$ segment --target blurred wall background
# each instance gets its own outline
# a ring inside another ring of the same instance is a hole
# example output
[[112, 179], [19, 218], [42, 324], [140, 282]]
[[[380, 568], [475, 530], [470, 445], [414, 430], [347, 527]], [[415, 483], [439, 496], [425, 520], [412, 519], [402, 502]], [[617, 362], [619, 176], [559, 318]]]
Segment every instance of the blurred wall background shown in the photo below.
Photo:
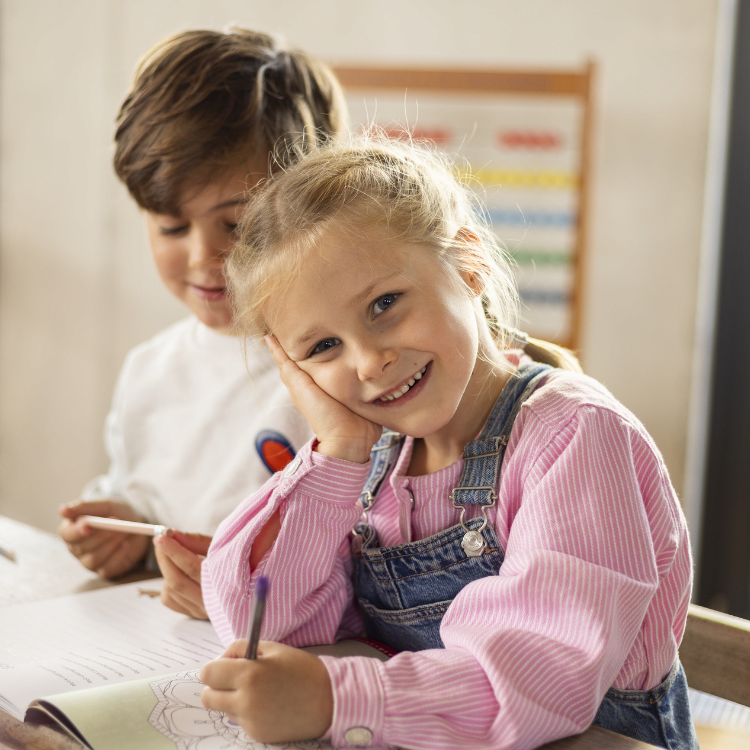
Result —
[[440, 66], [578, 67], [591, 56], [598, 64], [591, 218], [582, 353], [587, 372], [600, 380], [644, 422], [662, 451], [679, 492], [684, 476], [712, 69], [718, 0], [465, 0], [381, 0], [377, 3], [285, 0], [1, 0], [0, 11], [0, 512], [51, 530], [57, 526], [56, 505], [74, 498], [87, 480], [107, 467], [101, 436], [116, 374], [127, 349], [182, 316], [184, 310], [162, 289], [150, 262], [139, 214], [110, 170], [113, 120], [138, 58], [150, 45], [171, 32], [194, 27], [222, 27], [231, 22], [285, 35], [289, 42], [334, 63]]

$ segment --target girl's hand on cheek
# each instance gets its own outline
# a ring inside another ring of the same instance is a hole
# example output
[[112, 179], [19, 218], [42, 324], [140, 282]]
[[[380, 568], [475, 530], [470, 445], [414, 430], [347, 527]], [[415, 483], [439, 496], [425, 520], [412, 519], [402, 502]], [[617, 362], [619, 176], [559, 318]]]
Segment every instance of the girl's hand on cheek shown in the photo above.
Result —
[[204, 665], [199, 677], [205, 685], [201, 697], [204, 707], [226, 713], [231, 720], [238, 724], [256, 741], [272, 744], [313, 739], [322, 736], [331, 724], [333, 713], [333, 694], [327, 671], [319, 658], [304, 651], [273, 642], [260, 642], [257, 660], [244, 659], [247, 640], [234, 641], [221, 658]]
[[371, 449], [382, 433], [382, 426], [361, 417], [330, 396], [316, 384], [312, 377], [291, 360], [274, 336], [266, 336], [265, 340], [279, 368], [282, 380], [288, 389], [295, 405], [307, 420], [319, 442], [316, 450], [322, 454], [358, 463], [365, 463], [369, 460]]

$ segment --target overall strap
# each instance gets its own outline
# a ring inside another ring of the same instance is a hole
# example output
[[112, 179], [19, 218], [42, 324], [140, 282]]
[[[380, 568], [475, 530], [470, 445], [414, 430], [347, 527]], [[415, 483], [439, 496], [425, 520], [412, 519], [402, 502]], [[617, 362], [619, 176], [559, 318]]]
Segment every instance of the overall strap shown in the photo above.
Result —
[[[479, 438], [466, 444], [463, 455], [464, 466], [458, 486], [451, 493], [450, 498], [454, 507], [462, 510], [460, 524], [467, 532], [461, 544], [468, 556], [480, 556], [487, 545], [481, 533], [487, 524], [485, 509], [494, 505], [496, 498], [495, 490], [505, 448], [516, 417], [522, 405], [541, 381], [554, 368], [545, 364], [534, 362], [519, 367], [510, 377], [494, 406]], [[365, 518], [354, 527], [353, 553], [359, 557], [363, 548], [372, 546], [375, 542], [374, 532], [369, 523], [369, 512], [379, 489], [400, 451], [403, 436], [396, 432], [385, 431], [371, 451], [372, 465], [360, 496]], [[471, 531], [465, 524], [466, 505], [481, 505], [484, 522], [480, 528]]]
[[396, 432], [384, 430], [382, 436], [374, 445], [371, 452], [372, 464], [363, 488], [360, 499], [367, 519], [367, 512], [371, 509], [374, 498], [387, 474], [396, 459], [401, 447], [403, 436]]
[[376, 537], [374, 529], [369, 525], [369, 513], [371, 509], [376, 495], [389, 470], [394, 463], [401, 447], [403, 436], [396, 432], [385, 430], [373, 447], [371, 453], [372, 464], [362, 491], [359, 498], [363, 508], [364, 519], [360, 521], [353, 527], [352, 552], [355, 557], [361, 557], [362, 548], [376, 545]]
[[467, 505], [477, 505], [488, 507], [494, 505], [496, 497], [495, 491], [505, 449], [516, 418], [523, 404], [534, 391], [537, 386], [554, 368], [548, 365], [536, 362], [521, 365], [512, 375], [503, 389], [479, 437], [466, 445], [463, 454], [463, 470], [458, 484], [450, 496], [454, 506], [461, 509]]
[[[505, 385], [479, 437], [465, 446], [463, 457], [463, 469], [459, 483], [450, 494], [453, 507], [461, 511], [459, 523], [465, 531], [461, 545], [468, 557], [479, 557], [484, 554], [488, 544], [482, 533], [488, 522], [486, 510], [495, 504], [497, 484], [505, 449], [516, 418], [523, 404], [534, 391], [540, 381], [546, 377], [553, 368], [545, 364], [534, 362], [519, 367]], [[471, 530], [466, 524], [465, 519], [467, 505], [480, 505], [483, 521], [480, 527]]]

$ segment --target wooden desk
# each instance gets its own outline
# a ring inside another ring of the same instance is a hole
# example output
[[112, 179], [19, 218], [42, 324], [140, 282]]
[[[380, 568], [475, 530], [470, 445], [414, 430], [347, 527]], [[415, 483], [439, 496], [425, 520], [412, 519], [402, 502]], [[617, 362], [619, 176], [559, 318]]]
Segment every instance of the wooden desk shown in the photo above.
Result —
[[[153, 575], [143, 572], [129, 575], [115, 582], [102, 580], [75, 560], [59, 537], [0, 515], [0, 544], [15, 551], [17, 558], [15, 563], [0, 556], [0, 606], [31, 601], [100, 588], [122, 582], [145, 579]], [[0, 750], [81, 750], [81, 746], [50, 725], [26, 725], [0, 710]], [[544, 745], [544, 750], [648, 750], [651, 746], [596, 727], [590, 727], [585, 733]]]

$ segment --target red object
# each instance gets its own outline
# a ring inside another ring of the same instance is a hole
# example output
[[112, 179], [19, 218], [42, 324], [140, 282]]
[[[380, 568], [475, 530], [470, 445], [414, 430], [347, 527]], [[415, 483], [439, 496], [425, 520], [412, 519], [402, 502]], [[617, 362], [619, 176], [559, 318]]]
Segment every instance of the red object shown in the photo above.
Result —
[[430, 141], [438, 145], [442, 145], [450, 141], [453, 137], [451, 132], [444, 128], [438, 127], [416, 128], [412, 130], [408, 130], [399, 128], [385, 128], [388, 137], [397, 140], [403, 140], [410, 138], [416, 141]]
[[295, 454], [293, 447], [290, 443], [284, 436], [277, 432], [269, 430], [265, 430], [257, 434], [255, 443], [258, 453], [265, 466], [273, 473], [283, 470], [294, 458]]
[[366, 637], [356, 637], [354, 638], [350, 639], [365, 644], [389, 657], [389, 658], [395, 655], [399, 652], [388, 645], [377, 640]]
[[522, 148], [546, 150], [560, 147], [562, 144], [562, 138], [559, 134], [548, 132], [511, 130], [497, 133], [497, 139], [500, 145], [510, 148]]

